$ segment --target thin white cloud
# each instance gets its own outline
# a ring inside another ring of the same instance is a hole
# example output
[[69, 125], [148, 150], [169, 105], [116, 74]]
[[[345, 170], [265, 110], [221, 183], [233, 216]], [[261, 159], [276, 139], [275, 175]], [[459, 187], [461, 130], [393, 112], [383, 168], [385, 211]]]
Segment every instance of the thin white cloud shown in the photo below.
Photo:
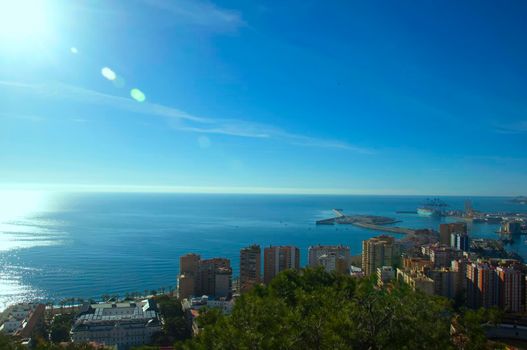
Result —
[[240, 12], [229, 9], [221, 8], [208, 1], [194, 0], [141, 0], [141, 2], [150, 7], [162, 11], [167, 12], [172, 15], [177, 23], [189, 24], [203, 27], [209, 29], [220, 31], [234, 31], [245, 25]]
[[129, 98], [122, 97], [106, 94], [92, 90], [61, 83], [51, 83], [43, 84], [23, 83], [7, 81], [0, 81], [0, 87], [9, 88], [48, 98], [73, 101], [85, 104], [104, 106], [135, 113], [163, 118], [167, 120], [170, 127], [181, 131], [208, 134], [218, 134], [242, 137], [264, 139], [276, 139], [297, 145], [324, 148], [340, 149], [357, 153], [368, 154], [375, 153], [370, 149], [354, 145], [338, 140], [318, 138], [292, 133], [282, 129], [265, 124], [243, 120], [214, 118], [207, 118], [193, 115], [172, 107], [147, 102], [139, 103]]

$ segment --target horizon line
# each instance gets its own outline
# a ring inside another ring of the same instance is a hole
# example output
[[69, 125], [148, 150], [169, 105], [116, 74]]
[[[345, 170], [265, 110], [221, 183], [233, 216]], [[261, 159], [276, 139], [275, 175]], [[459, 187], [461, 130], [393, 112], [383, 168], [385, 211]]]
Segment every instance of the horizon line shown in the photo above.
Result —
[[132, 193], [187, 194], [218, 194], [263, 195], [317, 195], [340, 196], [406, 196], [439, 197], [443, 196], [454, 197], [516, 197], [523, 196], [520, 194], [470, 193], [463, 193], [463, 194], [447, 192], [426, 193], [414, 192], [410, 190], [382, 189], [377, 190], [371, 189], [329, 188], [274, 187], [225, 186], [177, 186], [155, 185], [98, 185], [76, 184], [37, 184], [33, 183], [25, 184], [11, 184], [0, 184], [0, 192], [66, 192], [89, 193]]

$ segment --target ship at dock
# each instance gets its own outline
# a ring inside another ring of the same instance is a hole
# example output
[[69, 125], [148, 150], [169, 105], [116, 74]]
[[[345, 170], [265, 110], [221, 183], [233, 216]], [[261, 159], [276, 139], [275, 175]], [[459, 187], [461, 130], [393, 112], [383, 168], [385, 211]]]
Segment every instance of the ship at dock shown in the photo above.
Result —
[[442, 214], [442, 210], [443, 208], [448, 206], [449, 205], [437, 198], [432, 198], [434, 199], [427, 199], [421, 206], [417, 208], [417, 213], [422, 216], [430, 216], [428, 217], [437, 216], [441, 216]]

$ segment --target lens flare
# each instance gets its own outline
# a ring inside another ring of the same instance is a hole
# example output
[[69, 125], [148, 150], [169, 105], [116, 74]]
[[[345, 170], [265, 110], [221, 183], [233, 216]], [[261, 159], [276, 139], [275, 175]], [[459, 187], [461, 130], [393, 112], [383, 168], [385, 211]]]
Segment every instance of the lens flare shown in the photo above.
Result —
[[114, 81], [117, 77], [116, 73], [111, 69], [107, 67], [105, 67], [101, 69], [101, 72], [102, 76], [111, 81]]
[[131, 89], [130, 94], [133, 99], [139, 102], [144, 102], [146, 99], [146, 97], [144, 93], [140, 90], [136, 88], [132, 88], [134, 89]]

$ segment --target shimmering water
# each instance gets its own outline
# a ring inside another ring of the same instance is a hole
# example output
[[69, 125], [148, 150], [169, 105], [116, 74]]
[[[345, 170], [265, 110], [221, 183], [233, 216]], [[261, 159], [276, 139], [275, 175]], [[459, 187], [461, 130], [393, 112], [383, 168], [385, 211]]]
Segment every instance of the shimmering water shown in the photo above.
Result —
[[[139, 194], [96, 194], [92, 193], [12, 194], [0, 196], [0, 309], [11, 303], [34, 298], [57, 301], [68, 297], [97, 298], [104, 294], [121, 294], [174, 286], [178, 269], [178, 256], [188, 252], [196, 252], [207, 258], [221, 256], [230, 258], [236, 275], [238, 270], [240, 248], [253, 243], [268, 245], [293, 244], [301, 249], [303, 265], [307, 259], [307, 246], [315, 244], [345, 244], [350, 246], [353, 254], [360, 253], [361, 241], [380, 233], [351, 226], [315, 226], [315, 220], [332, 216], [331, 208], [342, 208], [348, 213], [384, 215], [403, 220], [397, 225], [414, 228], [437, 228], [442, 219], [422, 217], [410, 214], [395, 214], [395, 210], [413, 210], [424, 201], [424, 197], [337, 196]], [[511, 203], [505, 198], [480, 198], [472, 198], [475, 209], [489, 211], [527, 211], [527, 207]], [[496, 237], [497, 225], [475, 224], [470, 229], [473, 237]], [[463, 208], [464, 197], [442, 197], [453, 208]], [[509, 248], [527, 257], [527, 246], [521, 239]]]

